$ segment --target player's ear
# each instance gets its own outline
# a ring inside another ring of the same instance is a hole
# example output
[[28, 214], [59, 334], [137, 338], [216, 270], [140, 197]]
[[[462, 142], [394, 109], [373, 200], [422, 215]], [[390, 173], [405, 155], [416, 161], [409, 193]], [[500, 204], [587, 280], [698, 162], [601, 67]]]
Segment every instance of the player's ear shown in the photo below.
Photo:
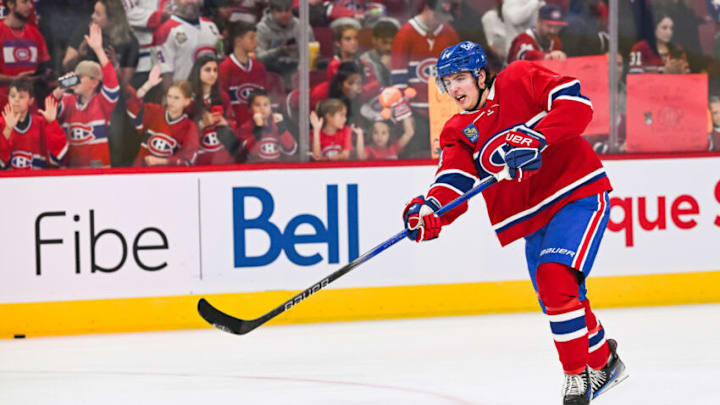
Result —
[[487, 74], [485, 70], [483, 68], [479, 73], [477, 79], [477, 84], [479, 89], [484, 90], [485, 88], [486, 78]]

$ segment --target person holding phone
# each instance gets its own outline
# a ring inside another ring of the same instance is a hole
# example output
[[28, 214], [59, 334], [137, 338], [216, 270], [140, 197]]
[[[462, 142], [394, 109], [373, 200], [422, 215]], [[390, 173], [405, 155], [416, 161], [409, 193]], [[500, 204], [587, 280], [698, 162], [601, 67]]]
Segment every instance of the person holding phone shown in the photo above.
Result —
[[194, 98], [192, 103], [185, 112], [197, 123], [200, 135], [197, 165], [228, 164], [235, 162], [236, 139], [234, 133], [236, 126], [234, 111], [230, 106], [230, 97], [220, 89], [218, 81], [219, 65], [217, 59], [211, 55], [203, 55], [197, 59], [192, 68], [188, 80], [192, 86]]

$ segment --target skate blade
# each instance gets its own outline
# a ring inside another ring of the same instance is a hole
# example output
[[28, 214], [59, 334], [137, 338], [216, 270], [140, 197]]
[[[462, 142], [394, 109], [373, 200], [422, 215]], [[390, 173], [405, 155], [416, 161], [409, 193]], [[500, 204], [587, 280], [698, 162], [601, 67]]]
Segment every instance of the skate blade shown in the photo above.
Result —
[[611, 382], [601, 390], [596, 393], [593, 393], [593, 399], [594, 399], [603, 394], [606, 392], [619, 384], [629, 377], [629, 374], [627, 373], [623, 370], [623, 372], [619, 375]]

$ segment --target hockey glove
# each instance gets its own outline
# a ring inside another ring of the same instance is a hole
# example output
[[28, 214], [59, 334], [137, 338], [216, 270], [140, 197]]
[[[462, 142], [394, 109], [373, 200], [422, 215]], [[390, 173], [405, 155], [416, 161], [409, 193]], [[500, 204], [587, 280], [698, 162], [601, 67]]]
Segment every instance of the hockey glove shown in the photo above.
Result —
[[416, 197], [407, 204], [403, 212], [403, 217], [405, 228], [409, 231], [408, 238], [418, 242], [437, 238], [443, 225], [441, 220], [434, 212], [440, 208], [439, 204], [433, 199], [426, 200], [423, 196]]
[[533, 175], [541, 166], [541, 152], [546, 145], [545, 138], [540, 133], [529, 128], [524, 125], [519, 125], [510, 130], [506, 135], [506, 146], [504, 147], [505, 155], [504, 157], [509, 176], [519, 182]]

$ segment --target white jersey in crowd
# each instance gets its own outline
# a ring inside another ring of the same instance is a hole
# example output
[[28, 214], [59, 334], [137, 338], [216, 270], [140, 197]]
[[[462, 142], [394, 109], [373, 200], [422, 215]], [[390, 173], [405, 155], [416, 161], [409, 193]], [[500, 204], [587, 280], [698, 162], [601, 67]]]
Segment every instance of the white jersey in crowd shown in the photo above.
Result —
[[154, 40], [156, 62], [160, 64], [162, 73], [174, 72], [172, 80], [187, 80], [193, 64], [198, 57], [207, 53], [216, 54], [216, 47], [221, 37], [215, 24], [208, 18], [200, 17], [197, 24], [193, 24], [176, 16], [172, 16], [155, 31]]
[[162, 12], [164, 5], [170, 0], [121, 0], [125, 9], [128, 21], [137, 39], [140, 46], [139, 58], [136, 72], [149, 72], [152, 66], [152, 55], [153, 33], [162, 24]]

